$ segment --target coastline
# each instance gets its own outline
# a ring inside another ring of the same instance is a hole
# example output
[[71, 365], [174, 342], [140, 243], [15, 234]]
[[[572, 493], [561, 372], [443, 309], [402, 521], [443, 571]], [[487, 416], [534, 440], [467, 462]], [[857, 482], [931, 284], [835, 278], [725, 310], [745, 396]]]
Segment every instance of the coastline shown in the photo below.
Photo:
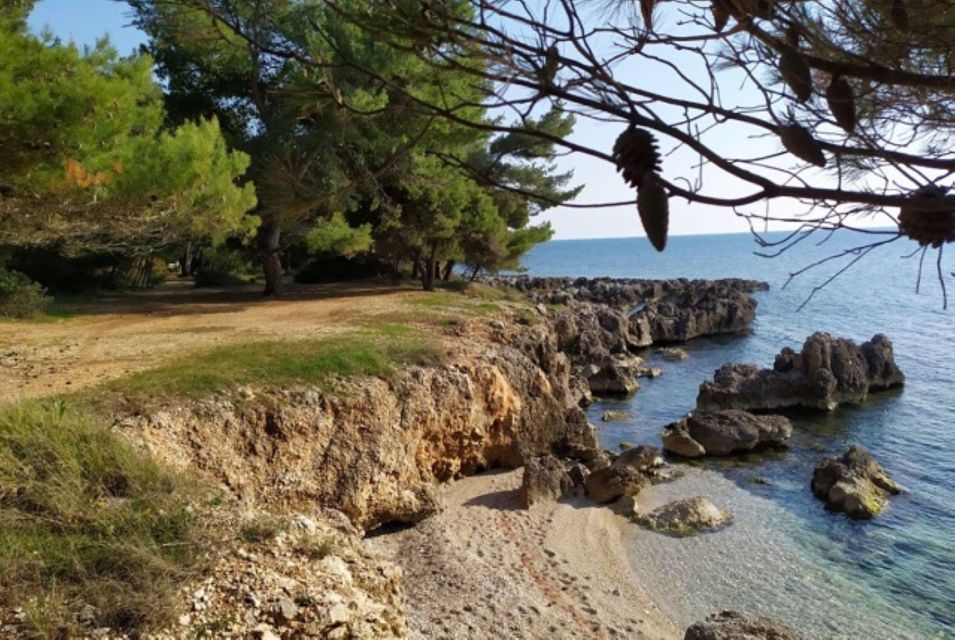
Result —
[[640, 638], [666, 640], [682, 637], [682, 628], [666, 616], [650, 596], [652, 585], [641, 584], [624, 549], [625, 528], [634, 526], [608, 508], [577, 497], [520, 510], [517, 499], [521, 470], [467, 476], [443, 487], [444, 511], [409, 529], [368, 538], [364, 545], [400, 566], [404, 572], [405, 604], [411, 638], [504, 637], [537, 638]]

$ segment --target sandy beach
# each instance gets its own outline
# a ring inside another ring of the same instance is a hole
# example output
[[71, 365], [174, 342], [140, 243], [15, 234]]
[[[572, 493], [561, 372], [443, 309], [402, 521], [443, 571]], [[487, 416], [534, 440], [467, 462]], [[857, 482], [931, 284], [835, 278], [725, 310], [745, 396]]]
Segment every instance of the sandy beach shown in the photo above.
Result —
[[583, 500], [537, 505], [530, 510], [519, 509], [517, 499], [521, 470], [485, 474], [462, 479], [445, 487], [446, 508], [442, 513], [406, 530], [368, 538], [366, 544], [403, 567], [407, 613], [412, 639], [461, 638], [628, 638], [669, 639], [682, 637], [682, 631], [656, 606], [627, 562], [621, 542], [623, 527], [633, 526], [609, 509]]

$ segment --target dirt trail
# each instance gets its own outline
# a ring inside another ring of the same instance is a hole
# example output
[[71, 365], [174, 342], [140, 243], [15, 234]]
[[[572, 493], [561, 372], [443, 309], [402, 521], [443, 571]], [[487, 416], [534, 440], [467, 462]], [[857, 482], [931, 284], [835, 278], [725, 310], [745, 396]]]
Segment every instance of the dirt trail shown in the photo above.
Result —
[[281, 298], [264, 300], [257, 287], [226, 290], [198, 290], [185, 283], [176, 282], [145, 292], [104, 297], [63, 307], [72, 317], [42, 322], [0, 321], [0, 402], [79, 389], [166, 363], [187, 353], [221, 344], [274, 339], [303, 339], [353, 329], [357, 321], [400, 311], [410, 297], [416, 295], [414, 289], [373, 285], [335, 285], [293, 286]]
[[683, 635], [656, 605], [629, 568], [621, 539], [621, 526], [632, 526], [607, 508], [596, 506], [583, 500], [540, 505], [530, 510], [518, 509], [517, 494], [522, 472], [510, 471], [463, 478], [446, 487], [444, 511], [405, 531], [369, 538], [365, 544], [403, 567], [407, 610], [412, 640], [470, 638], [568, 639], [572, 638], [670, 640]]

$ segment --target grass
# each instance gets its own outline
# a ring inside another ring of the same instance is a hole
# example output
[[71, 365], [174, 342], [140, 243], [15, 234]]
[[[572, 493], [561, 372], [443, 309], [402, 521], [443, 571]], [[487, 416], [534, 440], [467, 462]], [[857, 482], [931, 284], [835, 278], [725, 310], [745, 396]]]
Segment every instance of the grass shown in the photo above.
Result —
[[285, 522], [280, 518], [267, 514], [262, 514], [248, 519], [240, 525], [238, 532], [240, 539], [247, 543], [258, 543], [272, 541], [282, 531], [285, 526]]
[[74, 614], [86, 608], [91, 626], [112, 628], [134, 634], [171, 623], [175, 614], [174, 597], [179, 581], [196, 567], [202, 546], [200, 530], [192, 508], [206, 498], [200, 485], [182, 474], [164, 468], [119, 439], [96, 415], [72, 408], [59, 401], [27, 401], [0, 408], [0, 585], [0, 607], [22, 606], [26, 619], [22, 637], [66, 637], [82, 629]]
[[279, 386], [300, 383], [320, 385], [331, 378], [363, 375], [389, 377], [402, 365], [439, 363], [444, 358], [441, 350], [429, 336], [413, 328], [398, 324], [376, 324], [344, 334], [308, 340], [251, 342], [220, 347], [186, 356], [169, 364], [108, 383], [107, 390], [129, 397], [160, 396], [195, 397], [252, 383]]

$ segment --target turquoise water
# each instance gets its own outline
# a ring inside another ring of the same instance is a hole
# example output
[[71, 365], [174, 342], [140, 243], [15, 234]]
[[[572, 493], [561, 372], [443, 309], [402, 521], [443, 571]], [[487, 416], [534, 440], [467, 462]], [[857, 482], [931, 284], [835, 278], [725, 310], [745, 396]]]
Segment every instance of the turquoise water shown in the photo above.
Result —
[[[773, 259], [754, 257], [755, 243], [748, 235], [673, 237], [665, 253], [657, 254], [644, 239], [557, 241], [538, 246], [524, 261], [531, 275], [642, 277], [746, 277], [769, 281], [773, 290], [756, 295], [761, 303], [750, 335], [696, 340], [688, 344], [689, 360], [677, 364], [650, 359], [665, 370], [662, 378], [641, 381], [643, 388], [626, 402], [597, 402], [589, 411], [605, 447], [614, 448], [621, 442], [658, 444], [661, 427], [693, 408], [698, 385], [725, 361], [738, 361], [770, 366], [781, 346], [800, 347], [805, 337], [817, 329], [862, 341], [881, 331], [894, 341], [896, 358], [908, 379], [904, 390], [877, 395], [863, 406], [793, 416], [796, 428], [788, 451], [683, 466], [686, 477], [640, 495], [653, 504], [674, 497], [704, 494], [735, 512], [734, 525], [720, 532], [688, 539], [676, 539], [634, 529], [631, 546], [635, 571], [661, 595], [662, 605], [678, 620], [687, 624], [719, 609], [731, 608], [778, 617], [814, 638], [955, 638], [955, 348], [955, 310], [944, 311], [932, 253], [927, 257], [921, 295], [915, 292], [919, 258], [900, 259], [915, 248], [900, 241], [873, 253], [821, 291], [800, 311], [796, 310], [814, 288], [842, 264], [826, 265], [781, 288], [790, 273], [823, 257], [872, 239], [860, 234], [837, 235], [821, 246], [805, 241], [798, 250]], [[821, 457], [842, 453], [852, 442], [866, 446], [908, 493], [894, 498], [880, 518], [858, 523], [827, 511], [810, 494], [808, 486], [813, 466]], [[598, 417], [608, 407], [632, 412], [632, 420], [603, 424]]]

